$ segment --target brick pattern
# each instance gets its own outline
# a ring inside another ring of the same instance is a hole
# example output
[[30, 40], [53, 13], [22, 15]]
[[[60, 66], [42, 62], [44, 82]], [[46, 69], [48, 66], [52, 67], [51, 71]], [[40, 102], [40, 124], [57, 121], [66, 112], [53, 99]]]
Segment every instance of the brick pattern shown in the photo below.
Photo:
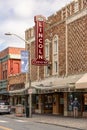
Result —
[[[37, 66], [33, 65], [32, 64], [31, 62], [31, 80], [37, 80], [37, 68], [38, 70]], [[34, 41], [31, 45], [31, 60], [34, 59], [35, 59], [35, 43]]]
[[73, 74], [81, 72], [85, 72], [87, 69], [87, 61], [86, 63], [87, 59], [86, 57], [87, 53], [86, 50], [87, 46], [85, 41], [86, 37], [86, 30], [87, 32], [86, 28], [86, 24], [85, 20], [86, 22], [86, 17], [82, 17], [84, 18], [81, 18], [72, 23], [68, 25], [68, 70], [69, 74]]
[[21, 83], [26, 81], [26, 74], [19, 73], [21, 74], [13, 75], [8, 77], [8, 84], [14, 84]]
[[[13, 75], [8, 77], [8, 90], [11, 90], [12, 88], [12, 85], [15, 85], [14, 87], [16, 87], [16, 89], [19, 89], [15, 86], [17, 85], [15, 84], [19, 84], [19, 86], [17, 87], [20, 87], [20, 85], [20, 84], [24, 84], [26, 80], [26, 74], [19, 73], [21, 74]], [[15, 88], [14, 88], [13, 88], [14, 91]], [[23, 87], [25, 86], [21, 86], [22, 87]]]

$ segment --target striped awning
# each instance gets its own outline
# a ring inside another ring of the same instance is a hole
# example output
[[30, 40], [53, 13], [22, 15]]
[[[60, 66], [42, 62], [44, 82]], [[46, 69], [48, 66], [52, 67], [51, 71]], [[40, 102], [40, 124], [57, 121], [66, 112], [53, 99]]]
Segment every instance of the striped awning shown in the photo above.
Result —
[[76, 87], [76, 89], [87, 89], [87, 73], [85, 74], [77, 81], [75, 85]]

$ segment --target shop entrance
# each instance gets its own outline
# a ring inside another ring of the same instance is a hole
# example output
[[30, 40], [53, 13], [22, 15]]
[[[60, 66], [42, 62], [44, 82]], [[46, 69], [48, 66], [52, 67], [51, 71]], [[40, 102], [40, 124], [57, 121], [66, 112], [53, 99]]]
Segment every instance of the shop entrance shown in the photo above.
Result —
[[62, 115], [64, 114], [64, 96], [63, 92], [60, 92], [59, 95], [59, 114]]
[[53, 95], [51, 94], [46, 94], [42, 96], [44, 96], [43, 100], [44, 102], [44, 113], [52, 113], [52, 103], [53, 105], [52, 100]]
[[60, 93], [48, 94], [42, 95], [44, 96], [43, 101], [44, 99], [44, 113], [49, 113], [53, 114], [62, 115], [64, 114], [64, 95], [61, 91]]
[[53, 114], [59, 115], [63, 115], [64, 113], [64, 94], [61, 92], [57, 93], [59, 92], [53, 94]]

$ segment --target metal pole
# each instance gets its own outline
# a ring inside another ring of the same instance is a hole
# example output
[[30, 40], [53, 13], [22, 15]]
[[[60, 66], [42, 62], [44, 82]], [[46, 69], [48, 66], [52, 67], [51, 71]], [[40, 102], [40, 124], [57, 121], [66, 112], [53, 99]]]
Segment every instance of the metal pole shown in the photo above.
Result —
[[[32, 91], [31, 88], [31, 44], [29, 44], [29, 53], [30, 51], [29, 58], [29, 87], [30, 91]], [[32, 115], [32, 92], [29, 92], [29, 116], [31, 119]]]
[[[32, 93], [29, 93], [29, 116], [31, 119], [32, 115]], [[29, 84], [30, 90], [31, 88], [31, 81], [30, 79]]]

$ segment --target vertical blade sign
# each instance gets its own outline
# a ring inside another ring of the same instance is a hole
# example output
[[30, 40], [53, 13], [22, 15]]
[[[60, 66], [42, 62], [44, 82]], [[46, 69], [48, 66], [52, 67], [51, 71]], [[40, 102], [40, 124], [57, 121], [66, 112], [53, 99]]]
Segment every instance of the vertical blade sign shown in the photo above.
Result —
[[40, 15], [38, 15], [34, 17], [35, 25], [35, 59], [32, 60], [32, 64], [37, 65], [47, 65], [48, 63], [48, 62], [44, 57], [44, 27], [46, 19], [46, 18]]

